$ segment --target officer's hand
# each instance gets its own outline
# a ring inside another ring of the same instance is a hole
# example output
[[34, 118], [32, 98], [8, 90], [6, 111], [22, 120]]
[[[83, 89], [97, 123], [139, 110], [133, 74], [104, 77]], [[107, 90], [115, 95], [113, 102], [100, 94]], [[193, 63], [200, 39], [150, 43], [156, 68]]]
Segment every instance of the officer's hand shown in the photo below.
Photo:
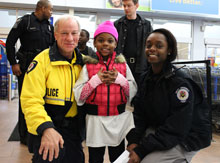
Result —
[[42, 158], [44, 159], [42, 160], [46, 160], [49, 155], [49, 161], [52, 161], [54, 157], [56, 159], [57, 159], [59, 155], [59, 147], [62, 148], [63, 148], [64, 141], [62, 137], [56, 130], [52, 128], [47, 128], [43, 133], [41, 140], [41, 144], [39, 150], [39, 154], [41, 155], [43, 154]]
[[140, 163], [141, 160], [139, 156], [133, 151], [131, 151], [129, 155], [129, 159], [130, 158], [128, 162], [129, 163]]
[[22, 74], [20, 67], [20, 65], [18, 64], [14, 64], [16, 65], [12, 65], [12, 71], [14, 75], [19, 76]]

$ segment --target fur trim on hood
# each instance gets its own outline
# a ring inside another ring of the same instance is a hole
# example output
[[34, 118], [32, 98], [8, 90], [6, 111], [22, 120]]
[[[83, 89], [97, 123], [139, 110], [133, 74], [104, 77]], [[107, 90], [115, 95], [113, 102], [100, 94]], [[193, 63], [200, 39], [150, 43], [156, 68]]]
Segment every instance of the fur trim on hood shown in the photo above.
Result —
[[[93, 64], [98, 64], [99, 61], [97, 55], [96, 57], [92, 57], [87, 55], [88, 56], [84, 55], [83, 56], [83, 61], [85, 65], [86, 63]], [[126, 60], [122, 53], [120, 53], [120, 54], [116, 56], [115, 61], [115, 63], [126, 63]]]

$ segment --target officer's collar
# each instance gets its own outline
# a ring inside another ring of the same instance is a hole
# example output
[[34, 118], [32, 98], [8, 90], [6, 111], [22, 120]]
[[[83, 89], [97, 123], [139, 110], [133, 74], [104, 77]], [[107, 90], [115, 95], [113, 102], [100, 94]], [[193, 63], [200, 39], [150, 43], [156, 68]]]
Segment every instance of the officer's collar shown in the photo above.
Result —
[[45, 21], [50, 24], [50, 21], [46, 19], [39, 20], [33, 11], [31, 14], [35, 20], [39, 21], [40, 22], [44, 22]]
[[[50, 60], [51, 62], [62, 61], [66, 61], [68, 62], [66, 58], [62, 55], [60, 53], [58, 49], [57, 43], [56, 42], [53, 44], [54, 45], [50, 47], [49, 54]], [[79, 64], [81, 65], [83, 64], [82, 60], [82, 56], [78, 49], [79, 48], [75, 48], [73, 56], [73, 59], [75, 55], [75, 64]]]

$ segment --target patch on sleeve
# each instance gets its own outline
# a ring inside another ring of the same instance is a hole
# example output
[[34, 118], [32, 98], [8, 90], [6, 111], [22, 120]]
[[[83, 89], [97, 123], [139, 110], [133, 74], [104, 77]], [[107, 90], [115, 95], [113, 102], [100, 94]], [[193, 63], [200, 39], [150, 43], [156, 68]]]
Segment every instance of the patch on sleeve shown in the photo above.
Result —
[[34, 60], [35, 61], [32, 61], [27, 70], [27, 73], [31, 72], [37, 65], [38, 62]]
[[21, 21], [22, 20], [22, 16], [21, 18], [18, 18], [15, 23], [13, 27], [14, 28], [16, 29]]
[[177, 99], [180, 100], [181, 103], [185, 103], [188, 98], [189, 98], [189, 92], [188, 88], [184, 87], [180, 87], [182, 88], [178, 88], [176, 92], [177, 96]]

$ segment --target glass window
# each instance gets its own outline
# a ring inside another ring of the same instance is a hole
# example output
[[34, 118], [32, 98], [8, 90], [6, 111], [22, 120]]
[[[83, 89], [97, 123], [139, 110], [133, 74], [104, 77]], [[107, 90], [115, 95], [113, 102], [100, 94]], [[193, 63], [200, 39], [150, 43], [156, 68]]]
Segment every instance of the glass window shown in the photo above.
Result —
[[33, 10], [18, 10], [18, 17], [21, 17], [27, 14], [30, 14], [35, 11]]
[[114, 21], [118, 20], [121, 16], [111, 16], [110, 19], [110, 21], [114, 22]]
[[188, 60], [190, 59], [191, 51], [192, 36], [192, 32], [191, 21], [179, 21], [173, 20], [157, 19], [153, 19], [152, 22], [153, 29], [163, 28], [167, 29], [172, 32], [172, 34], [176, 37], [177, 41], [178, 51], [178, 56], [177, 60]]
[[153, 29], [164, 28], [168, 29], [169, 30], [173, 33], [176, 38], [179, 37], [191, 38], [192, 36], [191, 26], [191, 22], [189, 21], [177, 21], [173, 20], [157, 19], [153, 19]]
[[0, 27], [9, 28], [11, 28], [14, 24], [16, 21], [16, 10], [2, 9], [0, 9], [0, 18], [1, 22]]
[[55, 11], [54, 10], [52, 15], [53, 21], [53, 25], [54, 25], [57, 19], [61, 16], [65, 14], [68, 14], [68, 11], [64, 12], [66, 11], [61, 12]]
[[179, 42], [177, 44], [178, 49], [178, 53], [177, 60], [189, 60], [190, 58], [190, 54], [189, 56], [191, 49], [191, 44], [187, 43], [183, 43]]
[[220, 45], [207, 45], [206, 48], [206, 52], [207, 60], [208, 58], [211, 62], [211, 66], [216, 67], [220, 67]]
[[206, 58], [210, 60], [211, 62], [211, 66], [216, 67], [220, 67], [220, 25], [217, 25], [209, 23], [210, 24], [206, 24], [205, 27], [204, 35], [206, 46]]
[[213, 38], [220, 39], [220, 25], [207, 25], [205, 26], [204, 37], [207, 38]]

